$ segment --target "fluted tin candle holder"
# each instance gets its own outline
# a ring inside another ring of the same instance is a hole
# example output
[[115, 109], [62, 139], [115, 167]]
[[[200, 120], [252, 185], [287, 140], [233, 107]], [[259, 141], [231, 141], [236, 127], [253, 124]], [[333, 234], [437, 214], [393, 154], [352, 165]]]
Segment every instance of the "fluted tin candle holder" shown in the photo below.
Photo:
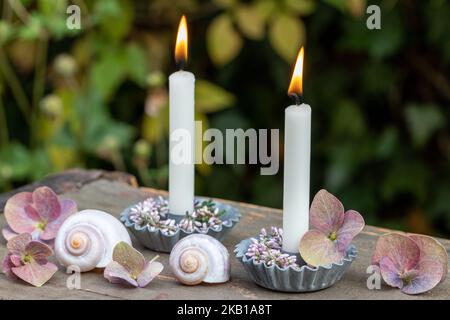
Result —
[[142, 245], [152, 250], [166, 253], [170, 253], [172, 249], [179, 240], [191, 234], [206, 234], [222, 241], [231, 229], [239, 222], [241, 215], [237, 208], [228, 204], [204, 198], [195, 198], [195, 209], [193, 214], [188, 214], [184, 216], [175, 215], [168, 212], [168, 200], [163, 197], [153, 197], [129, 207], [122, 212], [120, 219]]
[[276, 264], [269, 265], [265, 262], [259, 261], [254, 256], [250, 257], [246, 255], [252, 242], [252, 237], [242, 241], [236, 246], [234, 251], [237, 259], [241, 262], [248, 274], [255, 283], [260, 286], [271, 290], [294, 293], [311, 292], [321, 290], [330, 287], [340, 280], [357, 256], [357, 249], [353, 246], [349, 246], [346, 252], [344, 259], [339, 263], [333, 263], [329, 265], [314, 267], [314, 268], [307, 265], [302, 261], [299, 254], [295, 255], [299, 264], [282, 267]]

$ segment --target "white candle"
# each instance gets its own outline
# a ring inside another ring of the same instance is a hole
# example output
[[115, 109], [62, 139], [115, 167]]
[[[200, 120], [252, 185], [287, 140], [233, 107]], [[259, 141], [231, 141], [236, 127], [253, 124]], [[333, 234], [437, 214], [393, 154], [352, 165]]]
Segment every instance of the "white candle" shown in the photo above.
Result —
[[[195, 138], [194, 133], [195, 122], [194, 115], [194, 102], [195, 78], [193, 74], [189, 72], [180, 70], [169, 76], [169, 116], [170, 126], [169, 165], [169, 212], [178, 215], [184, 215], [188, 212], [192, 214], [194, 205], [194, 142]], [[185, 18], [183, 15], [179, 27], [175, 52], [175, 58], [180, 66], [182, 67], [187, 59], [187, 27]]]
[[[298, 103], [288, 107], [285, 111], [285, 141], [284, 164], [283, 218], [283, 250], [294, 253], [298, 252], [299, 244], [302, 237], [309, 228], [309, 209], [310, 175], [310, 155], [311, 133], [311, 109], [309, 105], [305, 104], [298, 105]], [[296, 98], [297, 103], [302, 92], [303, 56], [303, 48], [300, 49], [288, 93]]]
[[283, 205], [283, 250], [290, 252], [298, 252], [299, 243], [302, 236], [309, 228], [309, 198], [310, 176], [310, 146], [311, 124], [311, 107], [305, 103], [299, 106], [295, 105], [289, 106], [285, 111], [285, 141], [284, 164], [284, 182]]

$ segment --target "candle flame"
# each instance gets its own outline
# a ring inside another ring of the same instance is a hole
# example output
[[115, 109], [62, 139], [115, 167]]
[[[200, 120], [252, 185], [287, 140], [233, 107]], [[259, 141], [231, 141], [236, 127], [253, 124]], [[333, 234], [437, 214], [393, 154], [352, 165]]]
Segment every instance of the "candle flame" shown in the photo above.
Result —
[[290, 95], [300, 95], [300, 97], [303, 93], [303, 70], [304, 54], [304, 50], [303, 46], [302, 46], [298, 54], [293, 73], [291, 81], [289, 86], [288, 93]]
[[183, 15], [180, 21], [177, 36], [175, 50], [175, 61], [182, 66], [187, 60], [188, 58], [188, 33], [187, 26], [186, 17]]

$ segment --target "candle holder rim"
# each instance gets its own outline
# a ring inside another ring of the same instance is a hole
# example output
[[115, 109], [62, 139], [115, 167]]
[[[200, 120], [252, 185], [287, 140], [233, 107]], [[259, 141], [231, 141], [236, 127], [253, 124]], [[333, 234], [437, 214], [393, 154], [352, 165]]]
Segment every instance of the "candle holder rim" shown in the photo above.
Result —
[[[321, 268], [329, 270], [333, 269], [335, 267], [341, 267], [347, 262], [352, 262], [357, 256], [358, 252], [356, 246], [350, 244], [346, 250], [346, 253], [344, 257], [340, 262], [324, 265], [320, 265], [316, 267], [312, 267], [306, 264], [298, 267], [290, 266], [282, 268], [275, 264], [270, 266], [265, 262], [257, 262], [255, 257], [248, 257], [245, 255], [245, 251], [248, 247], [249, 242], [255, 237], [251, 237], [243, 240], [235, 246], [234, 252], [237, 258], [244, 262], [251, 261], [254, 266], [257, 266], [263, 264], [265, 268], [270, 269], [276, 268], [280, 271], [292, 270], [292, 271], [300, 273], [306, 270], [313, 271], [317, 271]], [[299, 255], [298, 253], [294, 255]]]

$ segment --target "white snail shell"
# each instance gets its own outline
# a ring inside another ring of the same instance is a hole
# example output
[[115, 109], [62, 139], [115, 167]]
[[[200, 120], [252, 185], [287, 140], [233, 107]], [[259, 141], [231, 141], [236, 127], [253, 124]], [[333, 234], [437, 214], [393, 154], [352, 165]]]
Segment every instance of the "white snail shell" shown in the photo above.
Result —
[[177, 279], [181, 282], [188, 285], [195, 285], [203, 282], [208, 283], [220, 283], [227, 282], [230, 277], [230, 263], [229, 254], [226, 248], [217, 240], [210, 236], [202, 234], [192, 234], [180, 240], [173, 248], [171, 252], [169, 261], [171, 269]]
[[76, 266], [83, 272], [89, 271], [95, 268], [104, 268], [108, 263], [112, 261], [112, 255], [114, 247], [118, 242], [123, 241], [131, 245], [131, 239], [125, 227], [115, 218], [111, 215], [105, 212], [97, 210], [83, 210], [69, 217], [62, 225], [57, 234], [55, 241], [55, 255], [59, 262], [65, 267]]

